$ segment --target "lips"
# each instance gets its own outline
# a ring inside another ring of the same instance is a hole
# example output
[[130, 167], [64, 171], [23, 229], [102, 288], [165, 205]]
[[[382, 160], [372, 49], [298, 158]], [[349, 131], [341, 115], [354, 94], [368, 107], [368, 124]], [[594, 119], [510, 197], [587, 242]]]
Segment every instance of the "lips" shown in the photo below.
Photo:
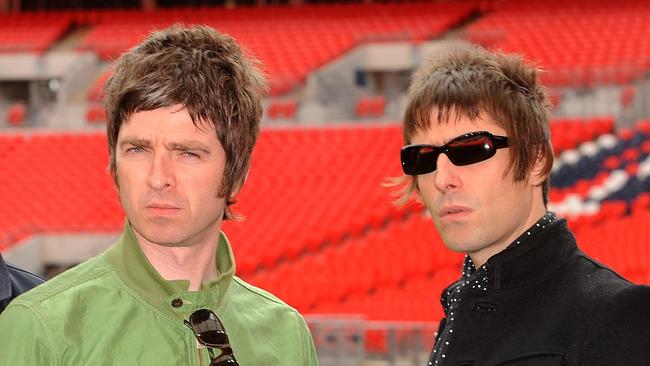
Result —
[[443, 206], [439, 213], [439, 218], [455, 218], [464, 216], [470, 213], [472, 210], [464, 206], [454, 205]]
[[147, 208], [162, 209], [180, 209], [180, 208], [170, 204], [156, 203], [154, 203], [146, 206]]
[[179, 212], [181, 208], [172, 204], [162, 203], [153, 203], [146, 206], [147, 211], [156, 216], [164, 216], [173, 215]]

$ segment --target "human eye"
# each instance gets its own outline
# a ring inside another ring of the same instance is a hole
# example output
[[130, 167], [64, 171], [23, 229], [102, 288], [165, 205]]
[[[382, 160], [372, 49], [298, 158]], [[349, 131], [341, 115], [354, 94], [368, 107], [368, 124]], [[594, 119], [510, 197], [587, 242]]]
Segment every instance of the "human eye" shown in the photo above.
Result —
[[138, 146], [134, 146], [126, 149], [126, 152], [129, 153], [141, 153], [147, 151], [142, 147]]
[[182, 156], [195, 159], [198, 158], [200, 158], [200, 155], [197, 153], [190, 151], [182, 151], [181, 154]]

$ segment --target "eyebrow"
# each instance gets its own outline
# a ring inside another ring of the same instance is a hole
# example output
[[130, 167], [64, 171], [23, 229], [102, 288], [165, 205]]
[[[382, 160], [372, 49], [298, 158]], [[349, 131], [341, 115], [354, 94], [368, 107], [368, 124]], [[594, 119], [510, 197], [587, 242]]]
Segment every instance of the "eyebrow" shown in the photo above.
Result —
[[118, 145], [122, 148], [127, 145], [129, 145], [141, 147], [150, 147], [151, 145], [150, 141], [146, 139], [142, 138], [131, 137], [127, 137]]
[[198, 141], [194, 140], [187, 140], [180, 142], [171, 142], [165, 145], [167, 149], [171, 150], [182, 151], [200, 151], [208, 155], [210, 154], [210, 150], [208, 146]]
[[[211, 154], [208, 146], [198, 141], [194, 140], [187, 140], [179, 142], [171, 142], [164, 145], [168, 150], [181, 151], [198, 151], [202, 152], [207, 155]], [[143, 138], [131, 137], [127, 137], [119, 144], [121, 148], [128, 145], [148, 148], [152, 146], [151, 142], [147, 139]]]

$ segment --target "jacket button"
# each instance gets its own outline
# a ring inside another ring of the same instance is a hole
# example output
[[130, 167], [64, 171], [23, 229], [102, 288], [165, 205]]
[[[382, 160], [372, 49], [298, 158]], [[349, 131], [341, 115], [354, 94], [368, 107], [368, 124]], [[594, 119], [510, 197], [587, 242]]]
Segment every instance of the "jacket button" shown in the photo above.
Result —
[[177, 299], [173, 299], [171, 303], [172, 307], [176, 308], [180, 308], [183, 304], [183, 300], [179, 298], [175, 298]]

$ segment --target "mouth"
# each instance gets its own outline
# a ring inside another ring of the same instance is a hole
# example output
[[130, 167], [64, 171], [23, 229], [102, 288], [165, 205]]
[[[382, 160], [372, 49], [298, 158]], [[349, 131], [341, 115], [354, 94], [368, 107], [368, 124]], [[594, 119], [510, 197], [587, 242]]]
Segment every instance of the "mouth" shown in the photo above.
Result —
[[156, 216], [166, 216], [173, 215], [179, 212], [181, 208], [170, 204], [154, 203], [155, 204], [150, 204], [146, 206], [146, 210], [155, 215]]
[[451, 220], [461, 218], [466, 216], [470, 214], [472, 210], [466, 207], [462, 206], [458, 206], [454, 205], [455, 206], [446, 206], [442, 208], [439, 212], [439, 217], [444, 220]]

